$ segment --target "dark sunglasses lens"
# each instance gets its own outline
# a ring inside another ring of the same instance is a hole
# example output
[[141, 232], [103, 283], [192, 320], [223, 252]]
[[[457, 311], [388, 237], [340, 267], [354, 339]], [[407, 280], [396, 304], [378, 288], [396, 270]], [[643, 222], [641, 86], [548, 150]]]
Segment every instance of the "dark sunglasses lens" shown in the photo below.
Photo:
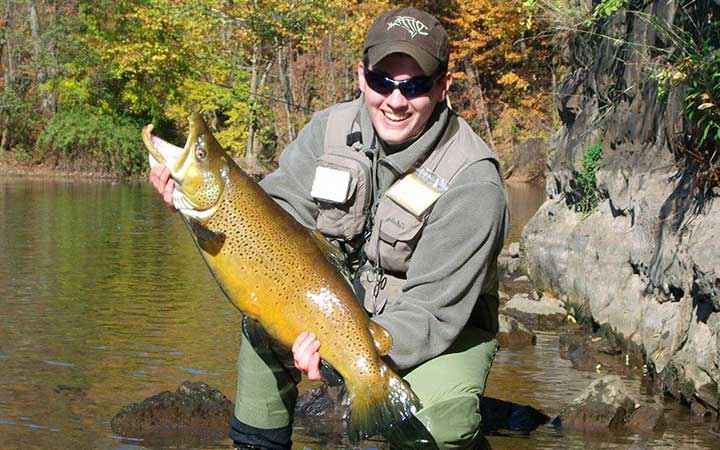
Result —
[[433, 82], [430, 78], [426, 77], [419, 77], [405, 81], [399, 88], [401, 92], [404, 96], [409, 98], [419, 96], [424, 94], [428, 92], [432, 87]]
[[385, 95], [391, 93], [395, 86], [392, 82], [382, 75], [371, 71], [365, 71], [365, 77], [368, 84], [372, 89], [380, 94]]
[[401, 81], [394, 81], [387, 78], [384, 74], [364, 69], [364, 73], [366, 81], [370, 88], [381, 95], [389, 95], [396, 87], [400, 90], [401, 94], [407, 98], [413, 98], [425, 94], [431, 90], [434, 82], [431, 77], [417, 77]]

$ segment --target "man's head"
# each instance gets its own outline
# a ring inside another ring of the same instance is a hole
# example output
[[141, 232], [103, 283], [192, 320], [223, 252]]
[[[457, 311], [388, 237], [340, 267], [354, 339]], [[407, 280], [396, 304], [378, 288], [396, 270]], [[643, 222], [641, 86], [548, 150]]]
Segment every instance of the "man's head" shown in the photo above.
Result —
[[404, 143], [422, 133], [437, 104], [445, 100], [451, 81], [450, 75], [447, 71], [449, 54], [448, 36], [441, 24], [432, 16], [413, 8], [403, 8], [386, 12], [377, 18], [368, 31], [365, 44], [363, 62], [359, 64], [358, 71], [360, 90], [364, 92], [366, 105], [376, 131], [383, 140], [392, 144]]

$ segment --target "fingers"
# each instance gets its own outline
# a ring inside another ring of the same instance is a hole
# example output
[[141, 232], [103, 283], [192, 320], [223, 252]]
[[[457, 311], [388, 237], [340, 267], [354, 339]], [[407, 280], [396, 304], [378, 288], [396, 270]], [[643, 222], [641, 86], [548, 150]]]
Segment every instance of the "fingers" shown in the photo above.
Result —
[[155, 189], [162, 197], [164, 202], [169, 206], [174, 209], [173, 202], [173, 193], [175, 186], [174, 181], [170, 176], [170, 171], [164, 164], [158, 164], [151, 169], [149, 178]]
[[320, 343], [317, 339], [315, 334], [311, 333], [303, 332], [296, 339], [292, 346], [292, 350], [295, 367], [308, 376], [309, 379], [314, 381], [321, 380], [319, 369], [320, 357], [318, 351], [320, 347]]

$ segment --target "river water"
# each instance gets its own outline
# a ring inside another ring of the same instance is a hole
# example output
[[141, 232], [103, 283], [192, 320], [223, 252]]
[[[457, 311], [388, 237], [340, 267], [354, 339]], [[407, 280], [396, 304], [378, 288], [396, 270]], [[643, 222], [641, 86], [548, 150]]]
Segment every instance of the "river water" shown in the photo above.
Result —
[[[184, 380], [206, 381], [234, 400], [235, 362], [240, 330], [240, 314], [221, 294], [192, 244], [180, 219], [163, 206], [147, 183], [119, 183], [81, 180], [10, 177], [0, 175], [0, 449], [146, 449], [143, 441], [123, 438], [112, 433], [109, 420], [125, 405], [166, 390], [174, 390]], [[489, 377], [487, 395], [533, 406], [553, 415], [600, 374], [576, 371], [557, 355], [557, 334], [540, 334], [537, 346], [521, 351], [500, 351]], [[566, 435], [545, 426], [526, 436], [512, 434], [488, 437], [493, 449], [610, 448], [713, 448], [714, 442], [701, 419], [693, 419], [673, 402], [667, 405], [670, 426], [664, 434], [645, 436], [596, 436]], [[514, 225], [510, 240], [518, 240], [523, 226], [545, 197], [540, 186], [509, 186], [509, 196]], [[654, 401], [636, 376], [625, 380], [632, 393], [645, 402]], [[317, 448], [312, 436], [295, 435], [296, 449]], [[203, 448], [232, 448], [229, 439]]]

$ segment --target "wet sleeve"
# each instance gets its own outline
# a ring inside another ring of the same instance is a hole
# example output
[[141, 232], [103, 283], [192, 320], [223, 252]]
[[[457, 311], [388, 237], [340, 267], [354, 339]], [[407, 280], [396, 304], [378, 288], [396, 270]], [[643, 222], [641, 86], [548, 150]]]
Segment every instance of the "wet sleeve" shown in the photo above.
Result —
[[325, 129], [329, 114], [327, 110], [313, 115], [311, 121], [301, 130], [296, 139], [289, 144], [282, 152], [279, 159], [279, 166], [277, 170], [268, 175], [260, 182], [260, 186], [284, 209], [307, 228], [316, 228], [316, 219], [319, 211], [310, 194], [314, 177], [317, 160], [322, 153], [324, 140]]
[[[389, 331], [393, 338], [393, 346], [388, 356], [401, 369], [412, 367], [444, 352], [452, 343], [467, 323], [476, 304], [484, 291], [497, 289], [497, 259], [506, 234], [506, 193], [493, 163], [482, 160], [465, 169], [453, 182], [449, 190], [440, 197], [433, 209], [411, 260], [405, 285], [396, 301], [389, 304], [384, 312], [372, 319]], [[497, 308], [479, 308], [496, 314]]]

